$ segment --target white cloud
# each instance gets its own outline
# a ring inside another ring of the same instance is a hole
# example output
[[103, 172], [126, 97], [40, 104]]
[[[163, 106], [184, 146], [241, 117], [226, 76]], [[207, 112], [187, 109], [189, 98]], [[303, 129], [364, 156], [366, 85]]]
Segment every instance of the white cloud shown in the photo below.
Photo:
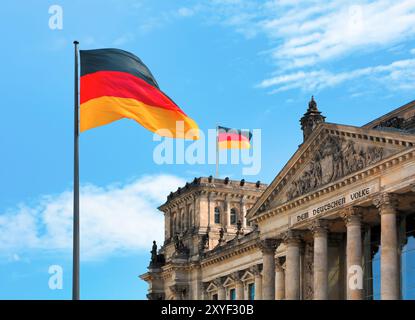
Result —
[[[163, 238], [164, 228], [163, 214], [157, 210], [157, 206], [166, 201], [166, 195], [179, 186], [185, 184], [183, 180], [177, 177], [168, 175], [157, 175], [144, 177], [127, 184], [116, 184], [103, 187], [88, 185], [81, 187], [80, 215], [81, 227], [81, 259], [92, 259], [101, 258], [111, 255], [151, 248], [152, 240], [160, 242]], [[41, 252], [69, 251], [72, 247], [72, 192], [66, 191], [59, 194], [40, 197], [33, 206], [22, 204], [0, 215], [0, 254], [18, 257], [23, 253], [27, 253], [37, 249]]]
[[281, 65], [292, 67], [310, 65], [341, 56], [360, 49], [368, 49], [373, 50], [402, 41], [409, 37], [413, 37], [415, 33], [415, 2], [411, 0], [407, 1], [385, 1], [372, 1], [358, 5], [350, 5], [350, 2], [314, 3], [310, 6], [299, 5], [294, 7], [286, 16], [273, 19], [265, 19], [262, 23], [263, 29], [270, 37], [282, 39], [282, 44], [277, 46], [273, 51], [273, 55]]
[[415, 89], [415, 59], [397, 60], [391, 64], [355, 69], [350, 71], [334, 73], [324, 70], [320, 70], [307, 72], [299, 71], [282, 75], [277, 75], [261, 82], [257, 87], [266, 88], [273, 88], [272, 93], [280, 92], [295, 89], [300, 89], [304, 91], [315, 91], [338, 85], [344, 82], [359, 78], [369, 78], [394, 89], [403, 89], [408, 90]]
[[[394, 78], [397, 74], [408, 77], [407, 82], [413, 79], [412, 69], [408, 72], [396, 65], [396, 70], [384, 71], [370, 67], [345, 70], [344, 58], [354, 54], [366, 54], [365, 58], [370, 66], [371, 56], [415, 38], [415, 0], [364, 0], [352, 2], [344, 0], [332, 1], [306, 0], [271, 0], [261, 3], [255, 1], [215, 0], [210, 3], [211, 20], [231, 27], [249, 37], [261, 34], [267, 36], [273, 48], [266, 50], [276, 65], [275, 76], [262, 82], [261, 87], [280, 85], [274, 92], [298, 88], [323, 88], [333, 86], [350, 80], [368, 76], [370, 72], [381, 73], [386, 77]], [[408, 87], [403, 79], [395, 88], [404, 89]], [[343, 72], [334, 71], [337, 63], [342, 66]], [[322, 79], [310, 79], [310, 77], [322, 77]], [[398, 65], [402, 57], [396, 60]]]

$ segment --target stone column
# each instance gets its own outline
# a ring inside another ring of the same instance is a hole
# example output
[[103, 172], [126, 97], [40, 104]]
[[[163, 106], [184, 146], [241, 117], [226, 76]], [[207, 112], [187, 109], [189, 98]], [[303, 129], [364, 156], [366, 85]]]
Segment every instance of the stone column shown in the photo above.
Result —
[[347, 300], [363, 300], [363, 279], [362, 256], [362, 241], [361, 208], [357, 207], [350, 207], [345, 210], [342, 215], [346, 225], [347, 231], [346, 258], [346, 284]]
[[167, 240], [171, 238], [172, 237], [172, 233], [171, 216], [171, 209], [169, 209], [164, 213], [165, 223], [165, 240]]
[[237, 272], [233, 274], [233, 278], [235, 282], [235, 296], [236, 300], [244, 300], [244, 286], [243, 282], [241, 278], [242, 274], [239, 272]]
[[255, 291], [255, 300], [262, 300], [262, 278], [261, 269], [262, 269], [260, 265], [255, 265], [252, 269], [253, 275], [254, 273]]
[[262, 300], [275, 300], [275, 262], [274, 258], [275, 252], [277, 245], [277, 241], [273, 239], [267, 239], [259, 241], [259, 246], [262, 252], [263, 262], [263, 267], [262, 276], [263, 280], [262, 285]]
[[397, 207], [397, 197], [393, 194], [383, 193], [374, 199], [374, 203], [378, 209], [381, 217], [381, 296], [381, 300], [397, 300], [401, 298], [400, 289], [400, 273], [398, 247], [397, 215], [396, 209]]
[[224, 278], [220, 278], [215, 280], [215, 284], [218, 289], [218, 300], [226, 300], [226, 290], [224, 286], [223, 285], [225, 279]]
[[283, 263], [282, 258], [277, 258], [275, 262], [276, 269], [275, 270], [275, 299], [278, 300], [284, 300], [285, 298], [285, 272], [283, 268]]
[[314, 300], [328, 300], [328, 232], [327, 221], [323, 220], [317, 220], [312, 224], [311, 229], [313, 234], [314, 240], [314, 252], [313, 263], [314, 267], [313, 274]]
[[210, 284], [209, 282], [203, 282], [201, 286], [201, 291], [202, 289], [201, 296], [202, 300], [210, 300], [209, 293], [208, 294], [207, 290]]
[[245, 199], [243, 198], [241, 199], [240, 208], [241, 220], [242, 224], [242, 228], [245, 229], [247, 225], [246, 216], [246, 206]]
[[231, 207], [229, 199], [226, 198], [225, 201], [225, 224], [226, 228], [229, 228], [231, 225]]
[[364, 296], [367, 297], [373, 296], [373, 284], [372, 277], [373, 279], [372, 264], [372, 260], [374, 255], [373, 247], [371, 241], [371, 228], [369, 225], [365, 225], [363, 233], [363, 257], [364, 277], [365, 281], [364, 282]]
[[284, 240], [286, 247], [286, 262], [285, 285], [285, 295], [287, 300], [300, 300], [300, 255], [301, 239], [298, 233], [290, 230], [284, 236]]
[[212, 223], [213, 225], [212, 218], [213, 220], [212, 213], [212, 194], [209, 192], [207, 196], [208, 206], [208, 211], [207, 209], [208, 217], [208, 227], [209, 229]]

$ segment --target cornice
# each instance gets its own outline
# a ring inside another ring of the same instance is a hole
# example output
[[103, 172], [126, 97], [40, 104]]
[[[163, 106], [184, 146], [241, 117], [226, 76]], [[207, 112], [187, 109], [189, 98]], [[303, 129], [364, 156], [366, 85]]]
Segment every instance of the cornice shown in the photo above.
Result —
[[211, 201], [215, 201], [215, 197], [225, 197], [232, 201], [236, 201], [255, 202], [262, 194], [265, 188], [252, 189], [247, 189], [243, 187], [239, 187], [229, 188], [218, 187], [214, 184], [210, 184], [212, 185], [206, 186], [202, 185], [195, 187], [176, 197], [170, 200], [169, 200], [158, 208], [159, 210], [164, 212], [170, 210], [170, 209], [181, 208], [183, 204], [193, 201], [198, 198], [209, 197], [211, 198]]
[[258, 246], [258, 242], [259, 234], [255, 233], [251, 239], [243, 243], [239, 243], [232, 245], [226, 244], [221, 251], [211, 251], [209, 256], [203, 258], [200, 263], [202, 267], [214, 264], [228, 259], [232, 257], [237, 255], [255, 250], [260, 250]]

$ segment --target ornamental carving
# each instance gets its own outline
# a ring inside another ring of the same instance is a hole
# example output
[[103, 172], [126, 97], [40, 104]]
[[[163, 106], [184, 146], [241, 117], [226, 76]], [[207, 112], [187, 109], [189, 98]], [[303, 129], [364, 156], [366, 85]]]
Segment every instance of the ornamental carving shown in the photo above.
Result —
[[399, 129], [404, 129], [404, 125], [405, 119], [400, 117], [394, 117], [382, 122], [374, 128], [380, 128], [389, 127]]
[[305, 170], [300, 177], [293, 181], [286, 194], [288, 201], [294, 198], [307, 193], [325, 184], [329, 183], [381, 160], [385, 157], [386, 152], [382, 147], [360, 145], [351, 140], [336, 136], [328, 136], [327, 140], [317, 149], [313, 157], [307, 165]]

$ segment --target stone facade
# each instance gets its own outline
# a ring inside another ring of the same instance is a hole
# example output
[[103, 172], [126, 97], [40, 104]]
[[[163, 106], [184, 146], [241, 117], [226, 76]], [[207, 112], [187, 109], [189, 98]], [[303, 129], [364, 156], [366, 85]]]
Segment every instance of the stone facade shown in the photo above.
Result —
[[357, 300], [374, 298], [374, 272], [375, 256], [380, 256], [380, 299], [400, 299], [402, 295], [402, 249], [408, 240], [408, 228], [414, 228], [415, 218], [415, 102], [410, 103], [361, 127], [326, 123], [313, 98], [301, 122], [305, 140], [270, 185], [225, 179], [197, 178], [168, 196], [167, 202], [159, 208], [165, 216], [165, 242], [158, 251], [154, 243], [148, 272], [139, 277], [149, 283], [148, 299], [203, 299], [236, 300], [259, 299], [275, 300], [318, 299], [350, 299]]

